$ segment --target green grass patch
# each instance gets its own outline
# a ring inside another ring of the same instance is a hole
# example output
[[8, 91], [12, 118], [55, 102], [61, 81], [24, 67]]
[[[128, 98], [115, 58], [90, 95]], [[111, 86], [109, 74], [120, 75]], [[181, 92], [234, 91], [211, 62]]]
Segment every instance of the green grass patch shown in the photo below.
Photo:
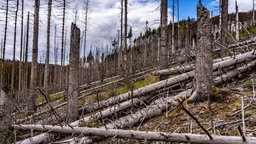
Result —
[[248, 80], [243, 83], [243, 88], [246, 88], [251, 89], [252, 87], [252, 81], [250, 80]]

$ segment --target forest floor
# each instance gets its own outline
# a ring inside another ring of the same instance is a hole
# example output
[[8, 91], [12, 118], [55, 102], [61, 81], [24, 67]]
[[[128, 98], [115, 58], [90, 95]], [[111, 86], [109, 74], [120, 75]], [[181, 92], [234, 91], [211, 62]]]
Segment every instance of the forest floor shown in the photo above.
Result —
[[[237, 77], [223, 85], [215, 87], [215, 91], [212, 97], [211, 102], [211, 113], [208, 106], [208, 101], [197, 102], [183, 103], [183, 104], [199, 121], [209, 132], [212, 132], [211, 127], [211, 114], [216, 128], [215, 133], [218, 135], [226, 135], [239, 136], [238, 125], [242, 126], [242, 116], [241, 112], [234, 115], [231, 115], [241, 109], [241, 101], [244, 96], [244, 106], [248, 105], [251, 102], [250, 106], [244, 111], [246, 122], [246, 136], [256, 136], [256, 98], [253, 98], [253, 84], [251, 80], [256, 78], [255, 70], [247, 74], [243, 74]], [[182, 107], [178, 107], [173, 111], [168, 110], [158, 117], [154, 117], [144, 121], [142, 124], [138, 124], [131, 129], [137, 130], [146, 131], [172, 132], [187, 133], [203, 133], [202, 129], [180, 108]], [[117, 84], [115, 86], [111, 86], [112, 88], [107, 87], [100, 91], [95, 92], [88, 97], [86, 97], [80, 100], [80, 106], [81, 106], [111, 97], [129, 91], [130, 87]], [[159, 80], [158, 78], [148, 74], [141, 79], [134, 83], [134, 89], [140, 88], [155, 82]], [[125, 143], [145, 143], [144, 141], [140, 141], [123, 139], [109, 139], [101, 142], [104, 143], [114, 143], [118, 142]], [[51, 105], [54, 106], [64, 102], [63, 98], [63, 94], [60, 93], [56, 99], [51, 99]], [[65, 107], [64, 107], [56, 111], [61, 114], [65, 113]], [[40, 108], [41, 110], [45, 109], [49, 107], [49, 105], [46, 105]], [[24, 135], [22, 137], [18, 137], [22, 139]], [[42, 116], [45, 118], [46, 115]], [[98, 125], [93, 125], [96, 127]]]
[[[215, 126], [215, 135], [237, 136], [241, 136], [238, 129], [239, 124], [242, 128], [242, 114], [241, 110], [242, 102], [242, 97], [244, 97], [244, 106], [250, 105], [244, 111], [246, 135], [256, 137], [256, 98], [253, 97], [252, 79], [254, 79], [254, 85], [255, 83], [256, 73], [254, 72], [248, 74], [244, 74], [239, 78], [219, 87], [215, 87], [215, 92], [211, 100], [211, 113], [209, 109], [208, 101], [194, 102], [187, 103], [183, 103], [184, 107], [189, 110], [210, 133], [214, 133], [211, 129], [211, 118]], [[149, 119], [141, 125], [139, 124], [133, 128], [134, 130], [147, 131], [168, 132], [171, 133], [173, 132], [182, 133], [199, 133], [204, 134], [203, 130], [180, 108], [182, 107], [178, 107], [174, 110], [165, 112], [161, 116]], [[148, 142], [135, 140], [121, 139], [117, 140], [112, 138], [111, 140], [107, 140], [101, 143], [114, 143], [118, 141], [122, 143], [146, 143]], [[238, 111], [240, 111], [236, 114], [233, 114]], [[254, 87], [256, 88], [255, 84]]]

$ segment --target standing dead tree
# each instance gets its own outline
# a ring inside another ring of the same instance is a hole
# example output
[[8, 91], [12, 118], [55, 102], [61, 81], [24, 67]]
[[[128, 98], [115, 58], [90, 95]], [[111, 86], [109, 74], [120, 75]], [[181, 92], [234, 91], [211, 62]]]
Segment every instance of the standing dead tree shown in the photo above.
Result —
[[4, 88], [0, 90], [0, 143], [11, 143], [13, 139], [12, 134], [11, 130], [10, 132], [11, 124], [11, 116], [10, 118], [12, 106], [10, 105], [12, 104], [10, 100], [9, 99], [8, 94], [7, 87], [4, 87]]
[[[162, 0], [161, 3], [161, 39], [160, 56], [159, 62], [160, 68], [160, 70], [165, 69], [169, 68], [168, 67], [168, 63], [167, 52], [168, 54], [167, 45], [167, 9], [168, 1], [166, 0]], [[168, 77], [164, 76], [160, 76], [160, 80], [166, 79]]]
[[19, 0], [17, 0], [16, 3], [15, 18], [14, 34], [14, 38], [13, 49], [13, 54], [12, 69], [11, 84], [11, 91], [13, 94], [14, 88], [14, 82], [15, 72], [14, 74], [15, 70], [15, 65], [16, 49], [16, 40], [17, 36], [16, 38], [17, 32], [17, 20], [18, 16], [19, 4]]
[[196, 83], [195, 90], [193, 94], [191, 99], [197, 100], [209, 97], [212, 93], [213, 89], [213, 66], [212, 45], [212, 37], [211, 30], [210, 13], [200, 2], [197, 8], [198, 10], [198, 23], [197, 27], [198, 31], [198, 35], [197, 38], [198, 38], [196, 46], [196, 62], [195, 75]]
[[47, 42], [46, 51], [45, 67], [44, 78], [44, 87], [46, 94], [47, 95], [48, 95], [48, 91], [49, 79], [49, 61], [50, 45], [50, 35], [51, 19], [51, 14], [52, 4], [52, 0], [48, 0], [48, 11], [47, 26], [47, 39], [46, 44]]
[[22, 4], [20, 5], [22, 5], [21, 16], [21, 28], [20, 37], [21, 35], [20, 42], [20, 54], [19, 69], [19, 82], [18, 89], [21, 90], [22, 82], [22, 61], [23, 47], [23, 26], [24, 12], [24, 0], [22, 0]]
[[220, 56], [223, 57], [225, 56], [227, 52], [228, 42], [228, 0], [221, 0], [221, 14], [220, 12], [221, 16], [221, 37], [220, 35], [221, 39], [220, 37], [221, 42], [220, 43], [222, 47], [221, 49]]
[[28, 112], [31, 113], [35, 113], [36, 111], [36, 98], [37, 94], [36, 94], [38, 82], [37, 81], [37, 68], [38, 62], [37, 64], [38, 54], [38, 34], [39, 16], [39, 12], [40, 0], [35, 0], [34, 11], [34, 24], [33, 37], [33, 41], [32, 58], [31, 74], [30, 85], [29, 101], [28, 104]]
[[4, 66], [5, 54], [6, 45], [7, 33], [7, 26], [8, 20], [9, 4], [9, 0], [6, 0], [6, 4], [5, 15], [5, 20], [4, 35], [4, 39], [2, 51], [2, 62], [0, 72], [1, 75], [0, 80], [0, 88], [4, 87], [3, 86], [3, 80], [4, 74], [3, 70]]
[[80, 30], [73, 22], [71, 25], [71, 35], [70, 54], [70, 62], [69, 75], [68, 94], [68, 106], [67, 121], [70, 122], [74, 121], [79, 118], [79, 116], [78, 109], [79, 111], [78, 105], [79, 87], [79, 74], [77, 73], [79, 70], [79, 62], [80, 38]]

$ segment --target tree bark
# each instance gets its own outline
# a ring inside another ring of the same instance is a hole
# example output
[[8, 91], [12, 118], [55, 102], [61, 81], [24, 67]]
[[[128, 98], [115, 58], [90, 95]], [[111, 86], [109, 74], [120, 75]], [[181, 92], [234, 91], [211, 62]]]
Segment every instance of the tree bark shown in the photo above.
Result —
[[213, 40], [212, 42], [213, 37], [211, 33], [211, 29], [210, 14], [208, 10], [201, 4], [199, 4], [197, 8], [198, 10], [198, 23], [197, 27], [198, 31], [196, 51], [196, 61], [195, 74], [195, 78], [196, 82], [194, 83], [195, 85], [195, 90], [192, 95], [192, 99], [194, 100], [198, 100], [203, 99], [210, 97], [213, 91], [213, 57], [212, 50], [213, 52], [212, 46]]
[[221, 39], [221, 43], [222, 49], [221, 47], [221, 52], [220, 56], [223, 57], [227, 54], [228, 40], [228, 0], [221, 0], [221, 37], [220, 41]]
[[219, 136], [215, 135], [213, 136], [213, 140], [211, 140], [205, 135], [198, 134], [180, 133], [174, 133], [156, 132], [136, 131], [132, 130], [110, 129], [99, 128], [75, 127], [73, 129], [69, 127], [65, 126], [66, 127], [47, 125], [44, 126], [40, 125], [16, 125], [13, 127], [17, 129], [28, 130], [32, 129], [40, 131], [46, 131], [59, 132], [69, 134], [81, 134], [87, 136], [95, 135], [100, 136], [107, 138], [113, 137], [118, 138], [128, 138], [142, 140], [156, 141], [177, 142], [188, 143], [209, 144], [251, 144], [256, 143], [256, 138], [252, 137], [246, 137], [247, 141], [243, 142], [242, 138], [238, 136]]
[[1, 55], [2, 55], [1, 59], [2, 58], [1, 62], [0, 77], [0, 90], [3, 86], [4, 70], [5, 54], [6, 44], [7, 34], [7, 30], [8, 26], [7, 28], [8, 24], [7, 26], [8, 20], [9, 4], [9, 0], [6, 0], [6, 4], [5, 15], [5, 25], [4, 30], [5, 28], [4, 33], [4, 40], [2, 52]]
[[[64, 57], [65, 59], [64, 52], [64, 36], [65, 26], [65, 22], [66, 6], [66, 0], [63, 0], [63, 10], [62, 25], [62, 32], [61, 47], [61, 69], [60, 67], [61, 74], [60, 72], [61, 76], [65, 77], [64, 70]], [[62, 90], [65, 85], [64, 82], [65, 84], [64, 79], [66, 78], [60, 78], [60, 86]]]
[[24, 79], [22, 79], [22, 61], [23, 47], [23, 26], [24, 12], [24, 0], [22, 0], [22, 5], [21, 20], [21, 32], [20, 36], [21, 34], [20, 43], [20, 54], [19, 69], [19, 81], [18, 90], [21, 90], [22, 88], [22, 86]]
[[13, 141], [13, 135], [11, 131], [11, 123], [12, 125], [11, 115], [12, 103], [9, 99], [7, 93], [1, 89], [0, 92], [0, 143], [4, 144], [5, 143], [9, 143]]
[[[170, 109], [170, 107], [175, 108], [178, 104], [177, 99], [181, 99], [183, 100], [188, 99], [192, 90], [190, 89], [188, 90], [183, 92], [173, 97], [163, 98], [161, 98], [152, 103], [153, 104], [149, 106], [140, 110], [133, 114], [126, 116], [123, 117], [118, 120], [107, 125], [108, 128], [114, 128], [118, 126], [119, 126], [119, 128], [131, 127], [135, 124], [141, 120], [146, 119], [150, 117], [154, 117], [159, 115], [163, 113], [161, 112], [166, 109], [166, 101], [167, 103], [168, 109]], [[215, 86], [222, 83], [237, 75], [247, 71], [256, 65], [256, 60], [252, 62], [235, 70], [228, 72], [228, 73], [214, 79]], [[48, 137], [48, 135], [44, 133], [39, 135], [32, 138], [34, 144], [36, 140], [40, 142], [37, 143], [44, 142]], [[102, 116], [106, 115], [105, 116], [109, 114], [109, 112], [107, 112], [114, 108], [109, 108], [104, 111], [102, 111]], [[77, 125], [79, 121], [77, 121], [70, 124], [71, 126], [75, 126]], [[26, 140], [24, 140], [31, 144], [31, 141], [27, 139]], [[89, 120], [89, 116], [88, 118], [84, 118], [84, 120]], [[124, 103], [130, 103], [127, 101], [122, 104], [127, 105]], [[82, 140], [87, 140], [91, 141], [87, 138], [86, 138]]]
[[[239, 12], [237, 2], [237, 0], [236, 1], [235, 3], [236, 7], [236, 21], [235, 25], [236, 33], [236, 40], [238, 44], [239, 41]], [[253, 0], [253, 1], [254, 1], [255, 0]]]
[[28, 113], [30, 113], [31, 114], [36, 112], [36, 102], [37, 92], [36, 94], [38, 82], [37, 77], [37, 70], [38, 48], [38, 34], [39, 16], [39, 12], [40, 0], [35, 0], [34, 11], [34, 24], [33, 37], [33, 41], [32, 58], [31, 75], [30, 84], [30, 88], [28, 109]]
[[[167, 9], [168, 1], [166, 0], [162, 0], [161, 3], [161, 38], [160, 55], [159, 60], [160, 70], [165, 69], [169, 68], [168, 67], [168, 58], [167, 41]], [[167, 78], [166, 76], [160, 76], [160, 80], [163, 80]]]
[[13, 50], [13, 54], [12, 69], [11, 84], [11, 93], [13, 94], [14, 89], [14, 85], [15, 71], [15, 65], [16, 49], [16, 40], [17, 36], [16, 38], [17, 32], [17, 21], [19, 6], [19, 0], [17, 0], [16, 3], [15, 19], [14, 33], [14, 37]]
[[80, 54], [79, 56], [80, 44], [80, 29], [75, 25], [77, 24], [72, 23], [71, 26], [71, 35], [70, 54], [69, 77], [68, 94], [68, 106], [67, 117], [67, 121], [70, 122], [77, 120], [79, 118], [78, 107], [78, 97], [80, 92], [79, 91], [79, 72], [78, 74], [79, 68], [79, 60]]
[[47, 39], [46, 54], [45, 65], [44, 80], [44, 89], [46, 93], [47, 96], [49, 91], [49, 89], [48, 91], [49, 79], [49, 61], [50, 45], [50, 35], [51, 19], [51, 14], [52, 4], [52, 0], [48, 0], [48, 12], [47, 27]]

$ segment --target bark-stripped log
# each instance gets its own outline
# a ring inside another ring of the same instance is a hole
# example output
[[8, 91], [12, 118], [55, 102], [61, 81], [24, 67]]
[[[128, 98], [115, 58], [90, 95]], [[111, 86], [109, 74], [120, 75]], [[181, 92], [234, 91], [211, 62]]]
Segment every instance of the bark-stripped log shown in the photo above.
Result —
[[[219, 69], [226, 67], [230, 65], [230, 66], [234, 64], [234, 61], [236, 64], [240, 63], [256, 58], [256, 55], [252, 53], [254, 52], [253, 51], [242, 54], [238, 55], [237, 55], [235, 59], [233, 58], [227, 57], [223, 58], [224, 61], [221, 60], [223, 59], [215, 59], [214, 61], [214, 65], [212, 65], [216, 68], [214, 68], [215, 71], [219, 64]], [[178, 66], [173, 68], [162, 70], [152, 72], [152, 74], [157, 76], [160, 75], [170, 75], [182, 72], [185, 72], [193, 70], [195, 67], [195, 65], [193, 64], [189, 65], [183, 66]]]
[[223, 136], [213, 135], [213, 140], [211, 140], [205, 135], [198, 134], [182, 133], [175, 133], [155, 132], [137, 131], [131, 130], [111, 129], [97, 128], [77, 127], [71, 128], [66, 126], [62, 127], [60, 126], [44, 125], [46, 126], [38, 125], [14, 125], [14, 128], [18, 129], [27, 130], [34, 129], [32, 130], [46, 131], [59, 132], [69, 134], [81, 134], [87, 136], [95, 135], [100, 136], [107, 138], [111, 137], [120, 138], [129, 138], [141, 140], [159, 141], [174, 142], [194, 143], [203, 144], [255, 144], [256, 142], [256, 138], [254, 137], [246, 137], [247, 141], [243, 142], [242, 138], [238, 136]]

